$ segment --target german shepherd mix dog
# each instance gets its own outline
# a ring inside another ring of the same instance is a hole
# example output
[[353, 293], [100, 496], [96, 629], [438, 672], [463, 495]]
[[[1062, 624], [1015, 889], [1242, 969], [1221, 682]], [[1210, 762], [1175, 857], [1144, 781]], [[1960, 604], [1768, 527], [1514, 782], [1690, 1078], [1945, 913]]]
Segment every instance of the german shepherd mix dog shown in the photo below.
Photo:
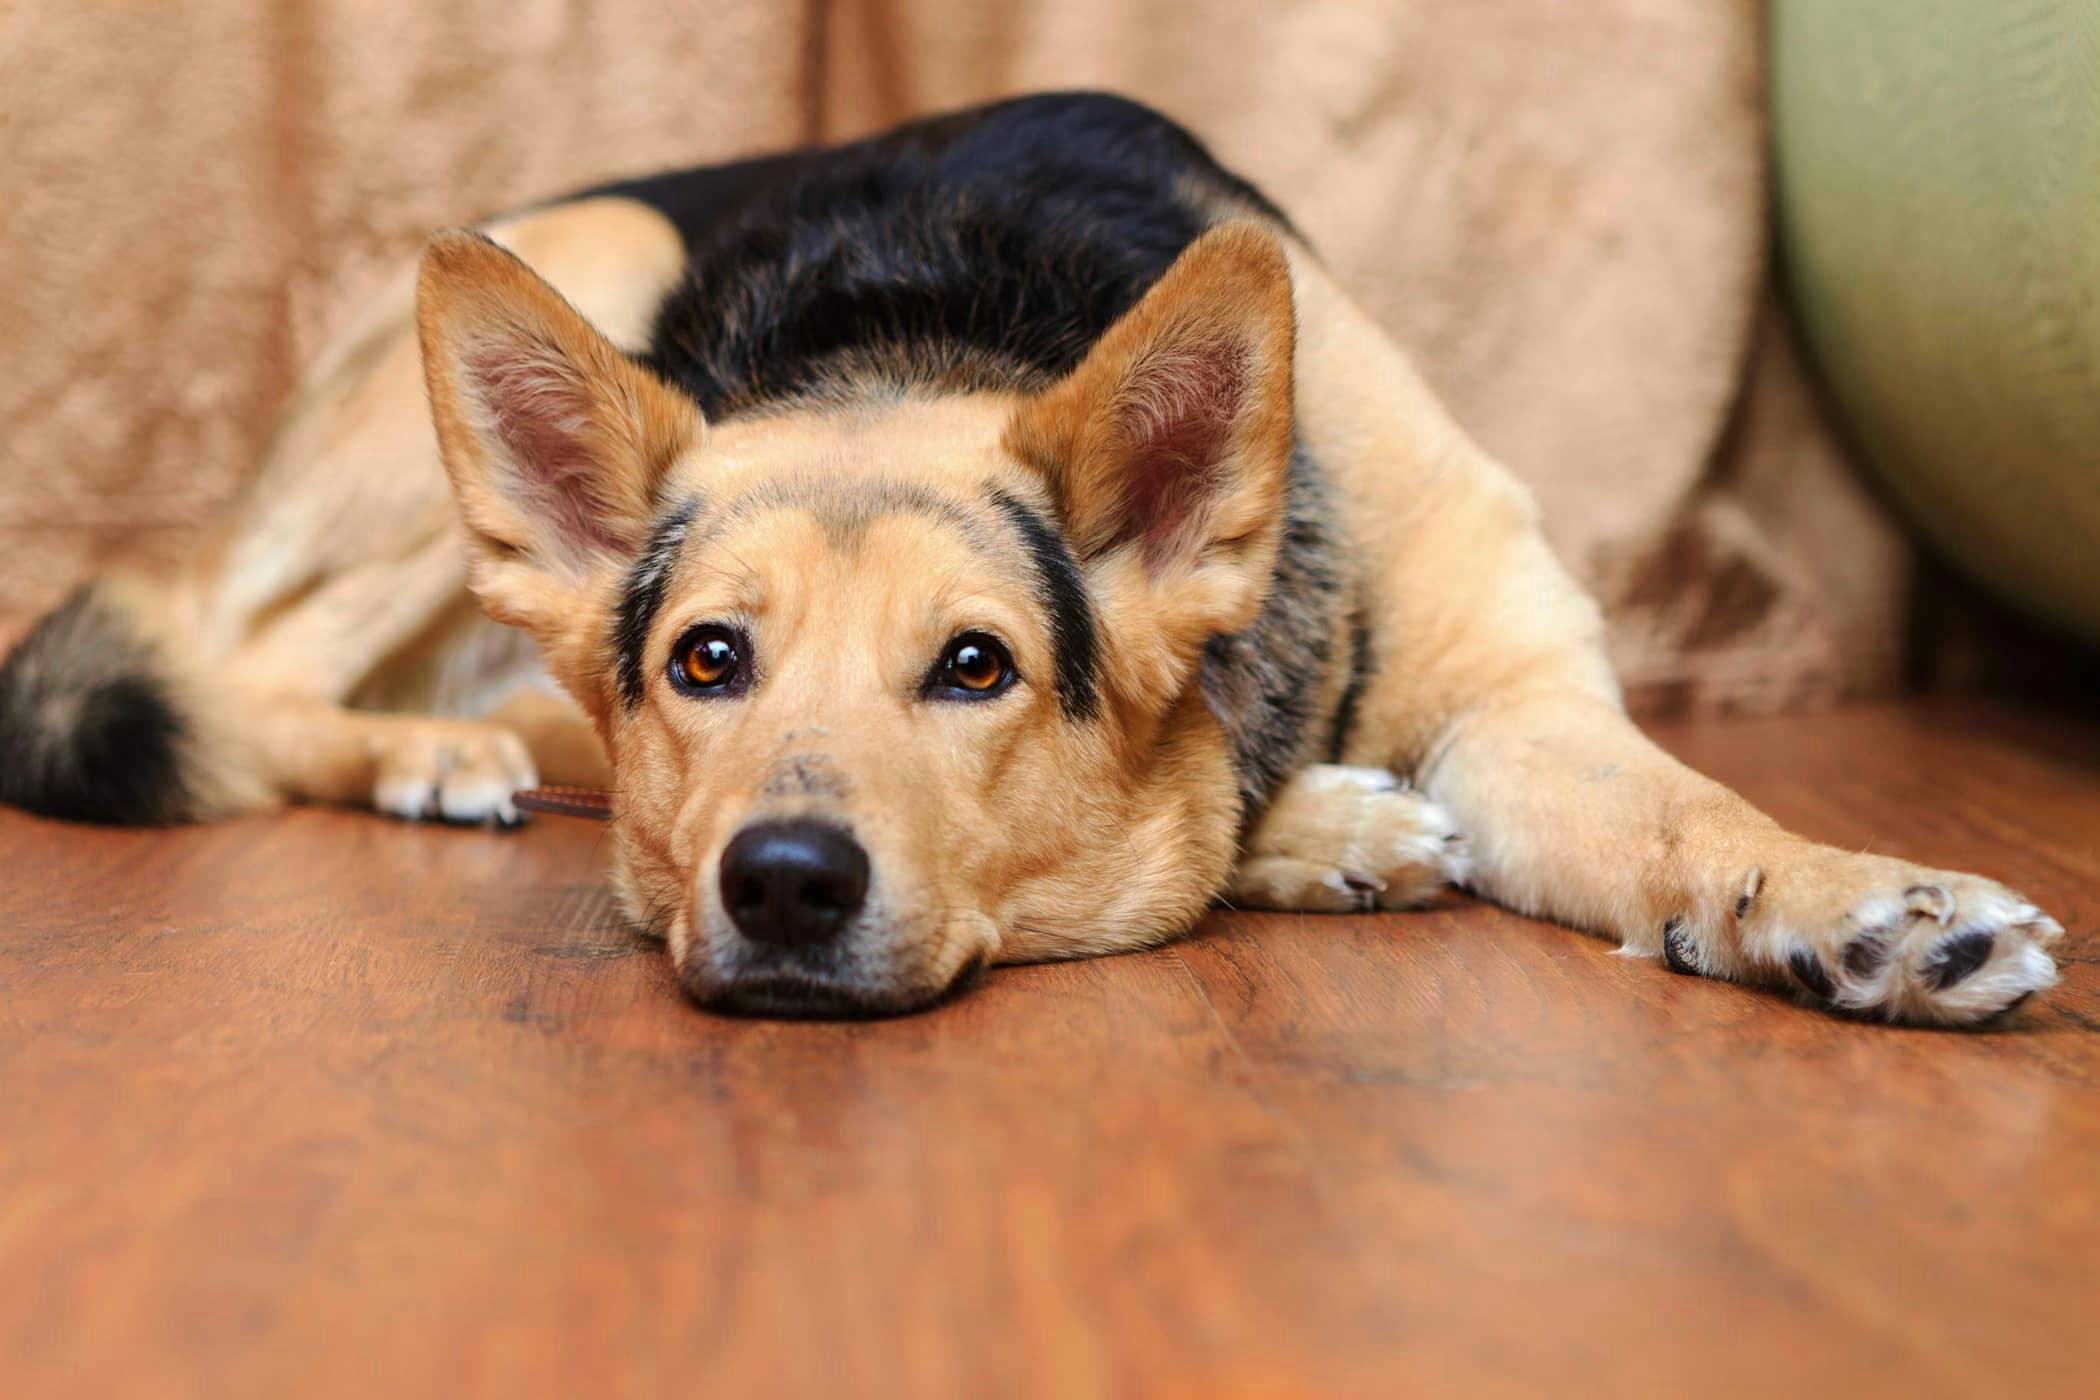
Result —
[[420, 264], [314, 372], [231, 519], [178, 579], [100, 578], [39, 623], [0, 672], [1, 797], [42, 814], [133, 824], [210, 818], [289, 800], [363, 803], [402, 817], [513, 824], [516, 792], [545, 780], [614, 790], [614, 879], [631, 916], [666, 940], [684, 989], [706, 1006], [781, 1014], [895, 1013], [932, 1004], [984, 965], [1137, 949], [1184, 933], [1212, 902], [1308, 912], [1409, 908], [1456, 881], [1513, 908], [1604, 933], [1677, 972], [1790, 988], [1822, 1007], [1907, 1022], [1978, 1024], [2053, 983], [2054, 920], [1993, 881], [1814, 843], [1662, 754], [1630, 725], [1600, 644], [1599, 612], [1548, 552], [1528, 493], [1454, 426], [1399, 350], [1343, 293], [1279, 211], [1163, 116], [1105, 95], [1049, 95], [978, 108], [851, 143], [617, 184], [432, 240]]

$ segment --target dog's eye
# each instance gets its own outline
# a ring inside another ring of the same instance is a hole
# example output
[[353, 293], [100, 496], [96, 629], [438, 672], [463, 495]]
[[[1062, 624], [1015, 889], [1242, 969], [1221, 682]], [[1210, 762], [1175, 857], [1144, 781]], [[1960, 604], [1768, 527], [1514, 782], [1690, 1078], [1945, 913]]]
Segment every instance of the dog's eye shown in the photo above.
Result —
[[703, 624], [685, 633], [674, 646], [668, 671], [674, 687], [683, 693], [693, 695], [719, 695], [737, 688], [744, 669], [742, 637], [736, 631], [718, 624]]
[[945, 693], [958, 698], [987, 698], [1003, 692], [1014, 679], [1013, 660], [1005, 646], [996, 639], [984, 633], [970, 632], [959, 635], [949, 643], [935, 671], [930, 689], [937, 694]]

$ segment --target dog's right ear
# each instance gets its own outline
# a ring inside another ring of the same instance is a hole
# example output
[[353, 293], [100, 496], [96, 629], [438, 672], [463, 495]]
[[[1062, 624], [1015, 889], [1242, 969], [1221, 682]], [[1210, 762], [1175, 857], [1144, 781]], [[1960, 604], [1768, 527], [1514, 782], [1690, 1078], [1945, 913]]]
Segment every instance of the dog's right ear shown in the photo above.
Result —
[[653, 521], [659, 487], [672, 464], [698, 441], [703, 427], [696, 406], [604, 339], [556, 290], [509, 252], [472, 231], [450, 231], [434, 237], [423, 257], [416, 305], [423, 362], [441, 453], [467, 528], [471, 585], [491, 615], [532, 631], [556, 677], [593, 710], [594, 677], [602, 676], [602, 614], [613, 580], [641, 549]]

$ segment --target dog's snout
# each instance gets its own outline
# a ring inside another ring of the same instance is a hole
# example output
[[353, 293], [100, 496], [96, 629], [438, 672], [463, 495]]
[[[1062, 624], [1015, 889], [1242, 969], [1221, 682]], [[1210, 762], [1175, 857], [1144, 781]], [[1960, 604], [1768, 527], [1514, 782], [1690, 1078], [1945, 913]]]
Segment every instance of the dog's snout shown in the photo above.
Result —
[[766, 822], [746, 828], [731, 840], [720, 861], [720, 888], [726, 911], [742, 934], [755, 941], [784, 946], [814, 945], [835, 937], [862, 906], [871, 874], [866, 852], [850, 834], [835, 826], [812, 821]]

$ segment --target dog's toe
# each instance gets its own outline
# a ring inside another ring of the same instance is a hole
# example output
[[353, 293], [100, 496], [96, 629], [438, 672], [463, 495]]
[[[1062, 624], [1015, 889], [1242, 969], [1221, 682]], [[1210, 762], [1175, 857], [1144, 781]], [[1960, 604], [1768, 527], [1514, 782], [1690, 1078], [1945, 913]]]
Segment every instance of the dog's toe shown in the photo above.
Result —
[[485, 724], [434, 719], [404, 729], [380, 756], [372, 803], [379, 811], [410, 820], [440, 819], [449, 823], [510, 828], [523, 824], [515, 793], [537, 783], [535, 768], [523, 742], [508, 730]]
[[375, 786], [373, 804], [377, 811], [407, 820], [422, 820], [439, 816], [436, 784], [428, 778], [405, 774], [381, 775]]
[[506, 828], [520, 825], [521, 819], [514, 797], [520, 786], [503, 777], [448, 775], [440, 787], [438, 797], [439, 814], [449, 823], [474, 825], [487, 824]]

